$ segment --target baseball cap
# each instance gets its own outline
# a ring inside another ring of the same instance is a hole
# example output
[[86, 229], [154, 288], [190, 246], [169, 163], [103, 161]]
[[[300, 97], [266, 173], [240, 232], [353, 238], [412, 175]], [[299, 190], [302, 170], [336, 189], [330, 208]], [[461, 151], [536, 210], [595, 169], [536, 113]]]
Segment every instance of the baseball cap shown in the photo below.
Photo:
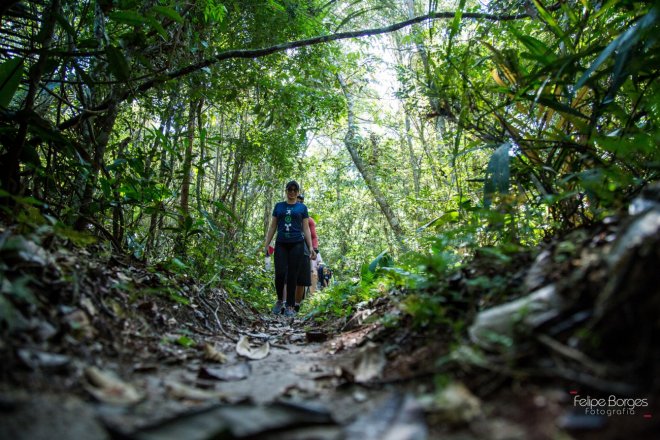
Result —
[[291, 181], [290, 181], [286, 184], [285, 188], [288, 189], [291, 187], [295, 187], [298, 191], [300, 188], [300, 187], [298, 183], [294, 180]]

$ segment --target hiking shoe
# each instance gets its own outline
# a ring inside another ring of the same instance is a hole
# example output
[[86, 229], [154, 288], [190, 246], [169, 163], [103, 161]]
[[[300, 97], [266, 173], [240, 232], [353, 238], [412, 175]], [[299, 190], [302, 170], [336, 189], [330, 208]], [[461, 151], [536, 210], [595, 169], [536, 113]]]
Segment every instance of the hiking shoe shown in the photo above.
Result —
[[294, 307], [288, 306], [284, 311], [284, 316], [287, 317], [295, 317], [296, 313]]
[[272, 309], [272, 313], [278, 315], [276, 314], [280, 314], [283, 312], [284, 306], [282, 301], [278, 300], [275, 304]]

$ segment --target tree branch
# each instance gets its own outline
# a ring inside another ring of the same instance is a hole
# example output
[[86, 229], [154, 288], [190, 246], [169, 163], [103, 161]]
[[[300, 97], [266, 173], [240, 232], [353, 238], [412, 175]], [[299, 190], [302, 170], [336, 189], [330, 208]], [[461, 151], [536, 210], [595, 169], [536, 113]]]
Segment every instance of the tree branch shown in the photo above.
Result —
[[[251, 59], [263, 57], [282, 51], [336, 41], [390, 33], [415, 24], [431, 20], [442, 19], [450, 19], [455, 17], [456, 12], [433, 12], [428, 14], [412, 18], [408, 20], [383, 27], [354, 31], [350, 31], [314, 37], [307, 39], [283, 43], [260, 49], [237, 49], [224, 51], [212, 57], [171, 72], [156, 77], [143, 83], [134, 89], [126, 89], [117, 96], [118, 102], [123, 102], [134, 94], [145, 92], [157, 85], [195, 72], [228, 59]], [[510, 21], [530, 18], [530, 15], [526, 13], [510, 15], [502, 15], [483, 13], [463, 13], [461, 18], [476, 20], [503, 21]], [[65, 129], [73, 127], [96, 112], [105, 110], [110, 102], [106, 100], [98, 106], [80, 114], [60, 124], [59, 129]]]

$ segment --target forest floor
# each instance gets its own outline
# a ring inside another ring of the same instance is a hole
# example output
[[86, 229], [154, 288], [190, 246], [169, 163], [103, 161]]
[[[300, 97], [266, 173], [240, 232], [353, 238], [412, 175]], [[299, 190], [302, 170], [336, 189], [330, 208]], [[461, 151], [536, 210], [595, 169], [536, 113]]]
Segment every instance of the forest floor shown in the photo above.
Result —
[[[402, 317], [397, 291], [364, 304], [346, 320], [330, 320], [321, 325], [301, 315], [293, 319], [262, 314], [223, 291], [117, 256], [96, 245], [83, 248], [63, 245], [51, 231], [25, 235], [7, 227], [0, 238], [2, 289], [0, 308], [3, 324], [0, 345], [0, 439], [433, 439], [655, 439], [660, 431], [658, 404], [658, 249], [660, 216], [654, 215], [605, 223], [550, 244], [536, 256], [521, 253], [502, 266], [502, 257], [479, 259], [446, 282], [468, 296], [481, 277], [505, 276], [505, 290], [517, 286], [522, 291], [561, 292], [562, 305], [543, 308], [545, 315], [557, 309], [539, 337], [518, 341], [506, 351], [473, 350], [466, 335], [459, 338], [453, 325], [415, 326], [409, 316]], [[569, 340], [576, 322], [586, 320], [593, 334], [609, 339], [616, 349], [595, 352], [579, 351]], [[472, 315], [474, 336], [491, 324], [487, 315]], [[602, 405], [583, 399], [634, 399]], [[538, 318], [531, 303], [524, 304], [525, 317]], [[604, 328], [592, 317], [600, 313], [609, 324]], [[588, 414], [593, 409], [617, 411], [610, 414]], [[400, 316], [395, 325], [388, 325], [387, 317]], [[611, 301], [613, 281], [619, 301]], [[578, 290], [580, 300], [565, 304]], [[631, 356], [630, 364], [616, 361]], [[633, 314], [620, 322], [615, 317]]]

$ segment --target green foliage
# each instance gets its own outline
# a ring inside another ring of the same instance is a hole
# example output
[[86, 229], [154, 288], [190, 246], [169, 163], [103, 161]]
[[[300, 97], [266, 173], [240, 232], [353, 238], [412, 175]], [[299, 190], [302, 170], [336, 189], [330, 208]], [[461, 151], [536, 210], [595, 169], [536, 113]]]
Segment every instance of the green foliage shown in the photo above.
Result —
[[352, 314], [358, 304], [371, 298], [370, 293], [364, 290], [361, 284], [349, 281], [335, 283], [328, 287], [316, 293], [313, 297], [305, 301], [303, 305], [302, 313], [318, 322], [323, 322], [330, 319], [337, 318], [345, 318]]
[[188, 336], [186, 335], [181, 335], [175, 340], [176, 344], [177, 344], [186, 348], [189, 348], [197, 344], [196, 343], [196, 342]]
[[492, 202], [494, 194], [499, 194], [503, 195], [508, 194], [509, 190], [510, 169], [509, 164], [510, 157], [509, 153], [511, 146], [508, 142], [499, 147], [492, 155], [487, 167], [484, 188], [484, 207], [489, 208]]
[[610, 58], [614, 57], [612, 70], [611, 84], [604, 99], [603, 104], [611, 103], [616, 94], [628, 75], [636, 73], [635, 70], [642, 68], [642, 64], [629, 63], [629, 59], [637, 48], [642, 54], [656, 43], [657, 35], [652, 34], [658, 30], [660, 22], [659, 11], [658, 7], [653, 7], [638, 21], [614, 40], [601, 52], [599, 56], [586, 70], [575, 85], [575, 91], [585, 85], [594, 72]]
[[420, 328], [432, 326], [433, 327], [452, 324], [454, 321], [446, 317], [445, 298], [439, 295], [417, 294], [411, 294], [404, 299], [401, 306], [404, 312], [408, 314], [412, 317], [414, 326]]
[[219, 262], [216, 267], [219, 285], [228, 291], [231, 297], [239, 298], [246, 303], [249, 303], [262, 313], [268, 312], [275, 301], [276, 296], [273, 273], [263, 269], [263, 261], [262, 257], [248, 256], [242, 254], [238, 254], [233, 258]]
[[[214, 64], [214, 57], [235, 50], [264, 48], [345, 28], [364, 28], [409, 17], [387, 2], [353, 2], [204, 0], [184, 9], [176, 3], [127, 0], [91, 9], [66, 1], [56, 16], [50, 50], [42, 51], [46, 38], [40, 17], [46, 17], [50, 3], [32, 3], [30, 16], [5, 17], [16, 46], [0, 62], [0, 122], [0, 163], [3, 173], [2, 214], [22, 231], [44, 230], [77, 247], [90, 243], [90, 230], [124, 252], [229, 291], [266, 311], [275, 297], [271, 274], [264, 273], [253, 249], [261, 244], [272, 205], [281, 198], [281, 184], [293, 176], [303, 183], [310, 212], [316, 217], [322, 255], [337, 277], [347, 279], [318, 295], [317, 314], [347, 315], [357, 304], [393, 289], [415, 293], [403, 305], [418, 326], [439, 324], [454, 311], [442, 300], [452, 299], [447, 279], [467, 259], [480, 253], [504, 264], [509, 248], [532, 245], [562, 229], [595, 221], [626, 206], [626, 197], [659, 176], [658, 9], [652, 2], [582, 2], [580, 9], [563, 2], [555, 11], [534, 0], [536, 20], [486, 21], [463, 19], [471, 3], [460, 0], [452, 19], [404, 29], [392, 36], [397, 48], [391, 55], [374, 51], [376, 39], [304, 47], [255, 59], [233, 58]], [[346, 104], [337, 84], [337, 73], [351, 79], [359, 125], [356, 136], [359, 155], [374, 179], [368, 185], [345, 148]], [[397, 255], [399, 244], [373, 195], [376, 186], [400, 221], [410, 253]], [[505, 279], [478, 276], [467, 283], [468, 290], [488, 289], [493, 300], [505, 295]], [[388, 79], [381, 59], [394, 60], [396, 72]], [[382, 85], [395, 82], [395, 106]], [[499, 9], [507, 2], [491, 1], [487, 8]], [[190, 178], [190, 187], [184, 200], [183, 181]], [[523, 12], [519, 1], [506, 12]], [[36, 89], [23, 77], [35, 75]], [[71, 53], [58, 50], [63, 47], [77, 48]]]
[[7, 108], [15, 94], [20, 84], [21, 79], [23, 75], [23, 60], [19, 58], [12, 58], [0, 64], [0, 107]]

